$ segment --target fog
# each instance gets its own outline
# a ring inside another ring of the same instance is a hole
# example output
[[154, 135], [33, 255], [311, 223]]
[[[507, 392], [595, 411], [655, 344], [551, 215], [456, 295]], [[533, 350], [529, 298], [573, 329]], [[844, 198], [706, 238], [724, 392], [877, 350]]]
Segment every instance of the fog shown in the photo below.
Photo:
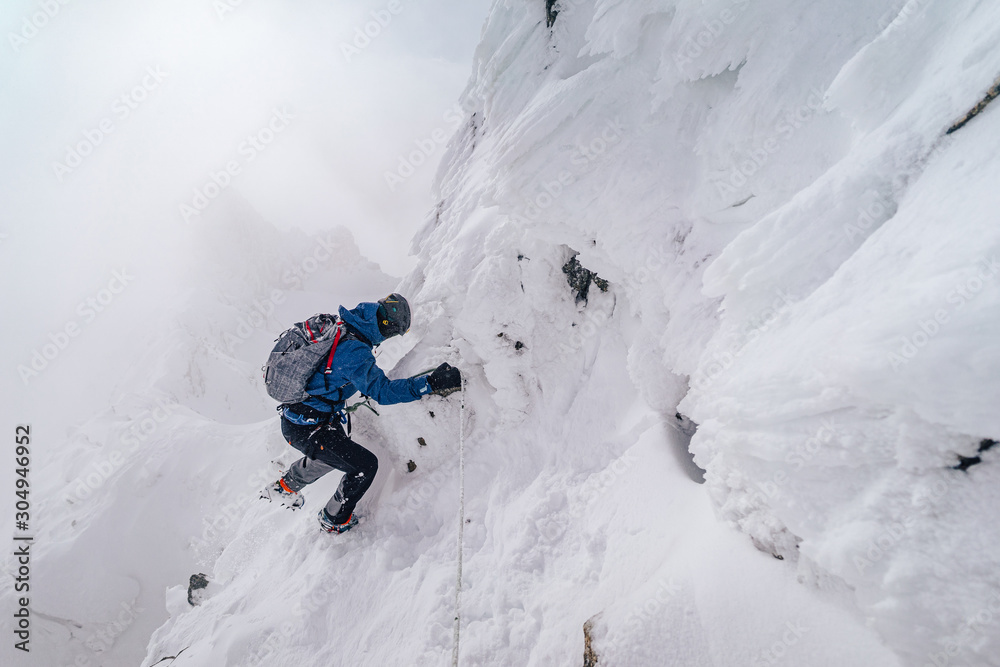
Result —
[[195, 252], [208, 236], [225, 246], [219, 221], [234, 199], [281, 231], [297, 228], [310, 233], [342, 226], [350, 229], [362, 253], [395, 277], [412, 268], [408, 241], [433, 205], [431, 183], [444, 146], [427, 138], [456, 130], [454, 106], [469, 77], [473, 53], [488, 6], [488, 1], [370, 0], [350, 2], [230, 0], [177, 0], [138, 3], [121, 0], [19, 0], [4, 3], [0, 16], [4, 43], [0, 50], [0, 211], [0, 263], [3, 273], [4, 396], [10, 423], [38, 414], [65, 415], [75, 395], [85, 404], [91, 387], [117, 372], [114, 359], [88, 359], [86, 342], [77, 343], [40, 382], [26, 382], [17, 369], [68, 325], [86, 326], [90, 307], [80, 305], [107, 289], [121, 305], [103, 328], [114, 327], [118, 317], [139, 329], [173, 295], [206, 259]]

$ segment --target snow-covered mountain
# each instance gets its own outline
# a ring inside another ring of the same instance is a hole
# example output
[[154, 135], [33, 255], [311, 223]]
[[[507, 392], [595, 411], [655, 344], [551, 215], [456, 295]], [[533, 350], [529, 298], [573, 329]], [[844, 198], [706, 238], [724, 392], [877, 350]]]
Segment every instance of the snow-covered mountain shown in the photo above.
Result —
[[[121, 665], [192, 667], [275, 665], [444, 665], [473, 665], [865, 666], [1000, 665], [1000, 531], [989, 518], [1000, 499], [994, 442], [1000, 435], [1000, 228], [995, 225], [997, 108], [987, 105], [1000, 89], [1000, 4], [930, 0], [808, 3], [773, 0], [495, 0], [461, 105], [468, 113], [437, 174], [438, 205], [412, 243], [419, 265], [400, 285], [363, 259], [346, 232], [315, 238], [276, 232], [229, 193], [213, 212], [244, 243], [219, 254], [222, 242], [206, 244], [213, 268], [192, 273], [200, 288], [183, 297], [141, 348], [113, 406], [78, 429], [48, 470], [37, 566], [44, 664]], [[379, 478], [359, 508], [365, 518], [357, 530], [334, 538], [318, 532], [314, 515], [338, 481], [328, 478], [306, 489], [307, 510], [294, 514], [256, 500], [257, 491], [298, 455], [283, 442], [257, 372], [277, 332], [315, 311], [377, 298], [395, 287], [415, 305], [412, 332], [383, 346], [380, 364], [400, 378], [449, 360], [469, 378], [465, 396], [435, 397], [355, 419], [355, 434], [380, 456]], [[187, 604], [187, 576], [202, 571], [211, 582], [200, 605]], [[464, 510], [460, 508], [460, 459], [464, 461]]]

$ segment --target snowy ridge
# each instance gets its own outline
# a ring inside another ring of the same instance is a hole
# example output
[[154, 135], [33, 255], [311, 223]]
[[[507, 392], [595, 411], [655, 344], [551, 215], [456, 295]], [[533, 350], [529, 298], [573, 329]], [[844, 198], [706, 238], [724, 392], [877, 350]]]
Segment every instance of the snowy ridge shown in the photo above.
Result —
[[[932, 0], [808, 3], [725, 0], [562, 0], [550, 30], [542, 0], [495, 0], [462, 107], [473, 110], [452, 140], [438, 176], [440, 202], [413, 243], [419, 266], [396, 288], [415, 305], [411, 334], [384, 346], [379, 364], [402, 377], [450, 360], [467, 373], [466, 505], [461, 665], [578, 665], [586, 623], [600, 666], [789, 666], [1000, 665], [1000, 536], [988, 517], [998, 498], [995, 450], [964, 472], [951, 467], [1000, 434], [997, 269], [1000, 239], [989, 203], [999, 173], [991, 142], [1000, 121], [992, 105], [951, 136], [944, 133], [984, 96], [1000, 72], [1000, 10], [988, 3]], [[306, 489], [306, 510], [294, 514], [255, 500], [256, 490], [297, 456], [282, 440], [256, 371], [275, 335], [290, 322], [324, 308], [380, 297], [396, 282], [363, 260], [346, 235], [336, 243], [350, 260], [285, 282], [287, 266], [302, 268], [317, 240], [279, 234], [258, 220], [239, 228], [244, 245], [207, 269], [191, 263], [197, 297], [182, 290], [148, 352], [134, 351], [140, 370], [123, 380], [121, 406], [81, 427], [67, 459], [49, 464], [66, 479], [108, 458], [97, 443], [117, 441], [165, 400], [172, 410], [85, 503], [70, 503], [48, 527], [39, 562], [55, 571], [115, 538], [124, 524], [146, 547], [111, 571], [132, 573], [109, 581], [91, 555], [92, 585], [47, 613], [61, 619], [114, 618], [122, 599], [153, 607], [167, 587], [167, 609], [141, 616], [106, 657], [81, 646], [98, 625], [52, 624], [66, 648], [46, 663], [132, 664], [152, 631], [142, 667], [443, 665], [451, 659], [458, 508], [458, 397], [394, 406], [355, 421], [356, 435], [380, 457], [379, 478], [360, 506], [360, 528], [335, 540], [318, 532], [313, 514], [338, 483], [334, 475]], [[274, 288], [286, 297], [235, 346], [217, 321], [220, 308], [234, 323]], [[573, 256], [610, 284], [577, 300], [562, 269]], [[212, 581], [198, 607], [186, 604], [185, 577], [200, 570]], [[234, 201], [214, 212], [226, 224], [252, 217]], [[678, 410], [700, 424], [693, 439], [675, 427]], [[686, 454], [689, 446], [707, 479], [701, 486]]]
[[[497, 2], [487, 24], [465, 106], [476, 109], [454, 140], [439, 177], [441, 204], [415, 243], [421, 264], [400, 288], [416, 298], [421, 341], [410, 355], [424, 361], [444, 354], [463, 363], [481, 393], [472, 438], [495, 433], [470, 455], [470, 516], [463, 656], [473, 664], [564, 664], [580, 641], [551, 637], [562, 606], [596, 614], [594, 645], [610, 664], [751, 664], [786, 653], [797, 664], [889, 664], [891, 660], [847, 628], [854, 656], [835, 655], [832, 625], [789, 646], [719, 635], [710, 620], [725, 596], [686, 566], [669, 565], [675, 538], [697, 553], [706, 544], [659, 513], [687, 496], [679, 487], [656, 503], [649, 490], [672, 478], [650, 449], [649, 418], [670, 422], [676, 404], [702, 425], [692, 444], [723, 516], [738, 523], [761, 549], [798, 562], [798, 578], [860, 608], [907, 665], [953, 655], [949, 641], [976, 664], [995, 664], [986, 611], [998, 589], [990, 551], [962, 540], [981, 540], [991, 496], [988, 464], [961, 474], [949, 467], [995, 432], [996, 360], [980, 345], [998, 294], [987, 282], [953, 311], [927, 348], [894, 369], [891, 354], [937, 310], [930, 286], [937, 285], [945, 305], [955, 280], [972, 280], [979, 261], [990, 261], [997, 242], [981, 203], [995, 169], [979, 134], [989, 131], [992, 109], [952, 138], [943, 131], [977, 102], [1000, 68], [990, 6], [835, 2], [819, 8], [775, 3], [565, 3], [551, 32], [544, 29], [541, 3]], [[420, 554], [410, 568], [434, 573], [437, 631], [411, 645], [414, 664], [439, 664], [447, 648], [449, 489], [437, 489], [429, 538], [437, 549]], [[567, 293], [560, 268], [574, 254], [613, 286], [578, 306]], [[340, 651], [370, 664], [401, 664], [392, 648], [348, 641]], [[625, 368], [653, 411], [627, 427], [633, 401], [617, 369]], [[677, 582], [681, 593], [642, 616], [637, 609]], [[372, 617], [361, 627], [399, 627], [408, 615], [396, 610], [394, 620]], [[782, 637], [773, 609], [758, 636]], [[800, 603], [789, 618], [814, 618], [821, 606]], [[629, 458], [662, 478], [646, 478], [628, 467]], [[365, 591], [393, 588], [366, 577]], [[970, 348], [981, 350], [975, 364], [962, 363]], [[626, 556], [601, 534], [630, 545]], [[557, 571], [569, 573], [569, 588], [559, 587]], [[618, 487], [635, 484], [642, 502]]]

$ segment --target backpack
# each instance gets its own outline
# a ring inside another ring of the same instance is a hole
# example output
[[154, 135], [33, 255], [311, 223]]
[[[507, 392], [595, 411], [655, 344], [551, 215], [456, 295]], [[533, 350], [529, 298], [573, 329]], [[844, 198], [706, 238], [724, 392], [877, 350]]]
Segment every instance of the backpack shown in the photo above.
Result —
[[306, 383], [325, 361], [325, 373], [330, 373], [334, 354], [344, 328], [339, 317], [327, 314], [317, 314], [304, 321], [295, 324], [280, 335], [269, 356], [267, 363], [262, 369], [267, 393], [280, 403], [298, 403], [309, 397], [305, 390]]

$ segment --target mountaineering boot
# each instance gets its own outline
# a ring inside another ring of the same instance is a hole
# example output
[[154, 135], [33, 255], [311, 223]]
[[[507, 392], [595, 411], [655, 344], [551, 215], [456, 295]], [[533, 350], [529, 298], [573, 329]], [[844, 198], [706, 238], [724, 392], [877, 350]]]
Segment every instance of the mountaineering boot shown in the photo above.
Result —
[[300, 493], [293, 491], [288, 487], [282, 478], [262, 490], [260, 498], [272, 501], [276, 500], [286, 507], [294, 511], [300, 508], [304, 505], [305, 499]]
[[353, 512], [346, 522], [339, 524], [335, 523], [334, 518], [329, 515], [325, 508], [321, 508], [318, 514], [318, 518], [321, 528], [328, 533], [343, 533], [349, 530], [359, 523]]

